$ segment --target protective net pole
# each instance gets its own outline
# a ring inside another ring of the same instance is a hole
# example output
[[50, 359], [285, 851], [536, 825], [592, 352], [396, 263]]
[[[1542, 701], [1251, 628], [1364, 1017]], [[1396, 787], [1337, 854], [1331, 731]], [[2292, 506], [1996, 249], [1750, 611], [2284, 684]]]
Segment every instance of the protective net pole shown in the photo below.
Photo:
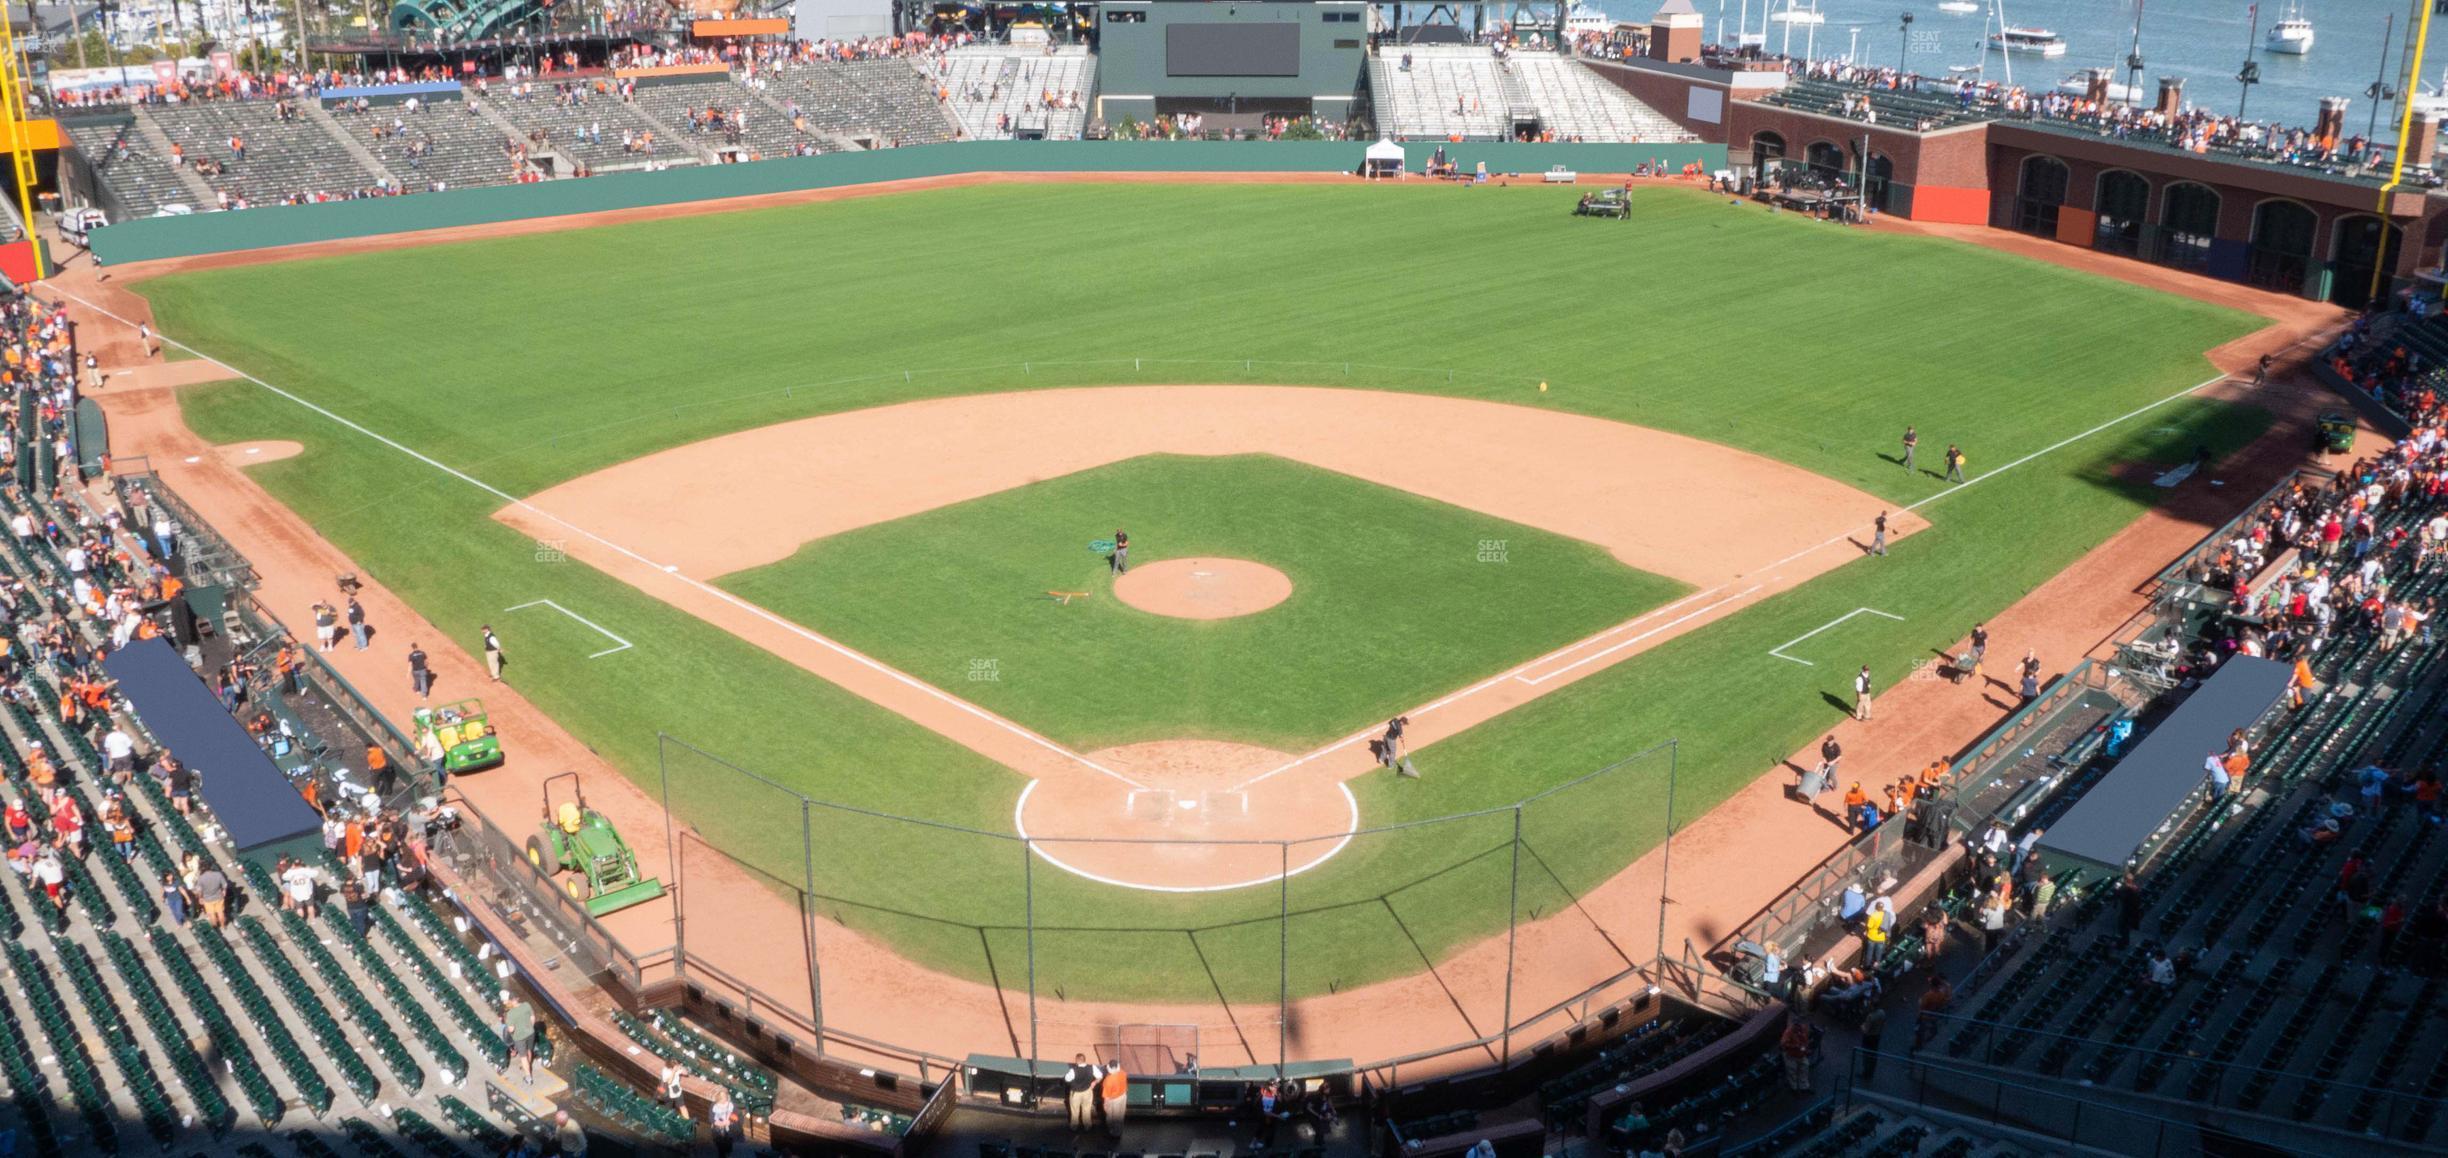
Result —
[[670, 801], [670, 784], [668, 772], [668, 747], [672, 739], [666, 734], [658, 733], [658, 778], [666, 831], [667, 851], [673, 883], [674, 962], [685, 975], [687, 957], [685, 946], [685, 906], [687, 893], [683, 887], [682, 862], [683, 858]]
[[1657, 926], [1656, 959], [1663, 959], [1666, 939], [1667, 907], [1670, 902], [1671, 864], [1672, 841], [1676, 830], [1676, 776], [1679, 740], [1668, 743], [1669, 773], [1669, 786], [1666, 803], [1665, 834], [1661, 855], [1661, 879]]
[[815, 1028], [814, 1048], [819, 1058], [825, 1052], [824, 1015], [821, 988], [821, 973], [818, 951], [817, 914], [815, 904], [813, 871], [812, 802], [802, 797], [803, 878], [802, 906], [811, 1002], [811, 1021]]
[[1518, 929], [1519, 874], [1523, 819], [1523, 806], [1517, 803], [1513, 809], [1513, 830], [1510, 850], [1507, 959], [1504, 985], [1500, 1068], [1509, 1068], [1510, 1041], [1513, 1030], [1513, 999]]
[[1283, 1082], [1286, 1077], [1289, 1026], [1288, 995], [1289, 928], [1288, 924], [1289, 866], [1289, 852], [1290, 842], [1279, 842], [1280, 863], [1279, 882], [1279, 1000], [1277, 1082]]
[[1020, 843], [1023, 860], [1025, 947], [1027, 982], [1027, 1003], [1029, 1022], [1029, 1063], [1027, 1087], [1027, 1106], [1033, 1110], [1037, 1101], [1037, 1071], [1039, 1048], [1039, 1024], [1037, 1006], [1036, 966], [1034, 943], [1033, 841], [1024, 836]]

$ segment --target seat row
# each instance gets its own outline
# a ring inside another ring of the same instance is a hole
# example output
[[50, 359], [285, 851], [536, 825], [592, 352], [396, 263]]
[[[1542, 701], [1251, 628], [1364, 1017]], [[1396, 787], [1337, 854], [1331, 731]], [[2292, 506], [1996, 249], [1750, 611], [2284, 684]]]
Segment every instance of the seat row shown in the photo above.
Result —
[[582, 1103], [619, 1125], [675, 1145], [686, 1146], [694, 1137], [694, 1127], [688, 1118], [619, 1081], [592, 1065], [581, 1062], [572, 1067], [570, 1074], [571, 1090]]

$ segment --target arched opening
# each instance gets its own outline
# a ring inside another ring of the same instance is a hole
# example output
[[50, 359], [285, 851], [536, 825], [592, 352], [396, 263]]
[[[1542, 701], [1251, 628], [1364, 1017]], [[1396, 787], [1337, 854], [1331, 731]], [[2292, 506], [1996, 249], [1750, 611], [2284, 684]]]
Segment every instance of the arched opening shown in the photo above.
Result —
[[2147, 218], [2150, 195], [2149, 181], [2138, 174], [2125, 170], [2109, 170], [2101, 174], [2097, 182], [2095, 204], [2097, 212], [2095, 249], [2132, 257], [2140, 252], [2143, 228]]
[[[2380, 218], [2365, 213], [2341, 217], [2335, 225], [2330, 301], [2357, 310], [2392, 293], [2394, 280], [2390, 275], [2396, 264], [2403, 229], [2386, 225]], [[2378, 274], [2375, 293], [2375, 270]]]
[[2220, 196], [2207, 186], [2188, 182], [2179, 182], [2169, 186], [2163, 208], [2158, 259], [2161, 263], [2185, 269], [2207, 268], [2220, 210]]
[[2070, 169], [2060, 160], [2044, 155], [2033, 155], [2025, 159], [2021, 167], [2014, 226], [2017, 230], [2052, 237], [2056, 235], [2059, 212], [2065, 201], [2070, 181]]
[[1891, 159], [1883, 154], [1873, 152], [1868, 162], [1864, 193], [1866, 207], [1872, 212], [1887, 213], [1892, 211], [1891, 200], [1893, 177], [1893, 165]]
[[1763, 183], [1766, 177], [1786, 155], [1786, 144], [1781, 135], [1771, 131], [1762, 130], [1755, 133], [1751, 140], [1752, 174], [1754, 184]]
[[1824, 187], [1843, 183], [1851, 166], [1843, 147], [1827, 141], [1814, 141], [1807, 147], [1805, 158], [1814, 182]]
[[2273, 199], [2255, 208], [2247, 267], [2247, 279], [2251, 284], [2289, 292], [2299, 292], [2306, 283], [2318, 229], [2317, 215], [2311, 209], [2293, 201]]

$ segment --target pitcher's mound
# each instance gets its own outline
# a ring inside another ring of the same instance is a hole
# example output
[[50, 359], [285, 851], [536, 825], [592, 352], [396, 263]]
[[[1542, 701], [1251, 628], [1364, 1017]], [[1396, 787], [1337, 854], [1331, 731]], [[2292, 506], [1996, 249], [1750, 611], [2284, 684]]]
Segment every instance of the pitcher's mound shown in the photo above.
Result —
[[1272, 607], [1288, 598], [1294, 588], [1288, 576], [1274, 568], [1248, 560], [1195, 558], [1164, 560], [1133, 568], [1115, 581], [1114, 594], [1124, 604], [1155, 614], [1192, 619], [1220, 619], [1256, 613]]

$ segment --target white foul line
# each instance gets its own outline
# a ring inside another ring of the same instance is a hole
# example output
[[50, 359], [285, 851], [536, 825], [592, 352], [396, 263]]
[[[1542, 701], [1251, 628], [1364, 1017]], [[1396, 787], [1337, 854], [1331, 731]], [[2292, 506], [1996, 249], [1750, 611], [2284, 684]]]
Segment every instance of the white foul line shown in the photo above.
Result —
[[[598, 544], [612, 552], [691, 587], [701, 593], [791, 633], [1038, 746], [1135, 788], [1146, 785], [1020, 726], [707, 583], [679, 573], [593, 531], [574, 523], [296, 394], [276, 386], [245, 370], [229, 367], [237, 376], [354, 432]], [[100, 315], [132, 327], [136, 323], [75, 295], [53, 288], [59, 296], [76, 301]], [[198, 350], [163, 335], [164, 343], [203, 357]]]
[[[622, 556], [661, 572], [710, 596], [1059, 755], [1137, 789], [1148, 786], [1031, 731], [711, 585], [655, 563], [636, 552], [296, 394], [273, 385], [243, 369], [227, 367], [238, 376], [282, 398], [517, 507], [570, 530]], [[1950, 488], [1901, 507], [1905, 512], [1917, 509], [2225, 380], [2228, 376], [2222, 373], [2101, 423]], [[1443, 698], [1418, 710], [1424, 712], [1476, 693], [1535, 664], [1586, 645], [1595, 639], [1584, 641]], [[1363, 731], [1236, 787], [1244, 788], [1371, 734]], [[1850, 537], [1857, 526], [1769, 565], [1769, 571]], [[55, 286], [50, 291], [127, 326], [135, 322]], [[202, 358], [201, 351], [163, 334], [162, 342]], [[1723, 585], [1687, 598], [1697, 598], [1723, 590]], [[1757, 591], [1756, 587], [1720, 603], [1742, 598]]]
[[[1693, 601], [1711, 597], [1731, 586], [1730, 582], [1689, 595], [1683, 599], [1531, 661], [1495, 677], [1456, 692], [1408, 714], [1421, 714], [1472, 695], [1508, 678], [1534, 685], [1651, 637], [1665, 628], [1659, 628], [1536, 678], [1520, 674], [1547, 662], [1570, 654], [1625, 629]], [[1998, 476], [2041, 457], [2226, 380], [2229, 375], [2219, 374], [2142, 406], [1900, 508], [1904, 511], [1913, 511]], [[1345, 737], [1235, 787], [1240, 790], [1376, 735], [1374, 728]], [[1856, 526], [1752, 571], [1753, 575], [1769, 572], [1848, 539], [1864, 527]], [[1742, 593], [1710, 605], [1703, 613], [1758, 592], [1757, 585]], [[1693, 616], [1687, 615], [1666, 626], [1674, 626]]]
[[1537, 677], [1515, 675], [1520, 682], [1535, 686], [1626, 648], [1634, 646], [1693, 619], [1706, 615], [1722, 607], [1749, 597], [1763, 589], [1765, 584], [1755, 584], [1743, 591], [1727, 596], [1633, 637], [1624, 640]]
[[591, 654], [586, 658], [595, 659], [632, 648], [632, 643], [594, 622], [569, 610], [550, 599], [539, 599], [505, 609], [505, 614], [537, 606], [547, 606], [615, 641], [618, 646]]
[[1770, 650], [1769, 655], [1807, 666], [1816, 666], [1814, 662], [1784, 654], [1784, 650], [1861, 614], [1872, 614], [1900, 622], [1905, 617], [1866, 607], [1859, 607], [1845, 614]]

